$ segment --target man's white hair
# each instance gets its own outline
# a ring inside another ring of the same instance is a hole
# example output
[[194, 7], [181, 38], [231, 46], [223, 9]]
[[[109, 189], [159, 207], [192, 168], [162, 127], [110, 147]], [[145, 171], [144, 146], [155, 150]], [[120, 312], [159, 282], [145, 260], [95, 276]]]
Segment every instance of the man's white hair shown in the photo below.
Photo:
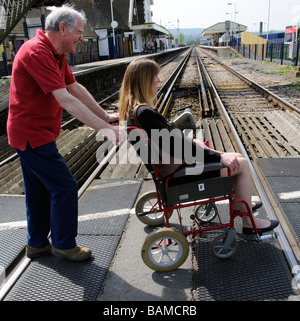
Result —
[[86, 22], [86, 16], [84, 11], [79, 11], [75, 10], [73, 5], [67, 4], [66, 4], [61, 7], [53, 7], [52, 12], [46, 17], [45, 26], [46, 31], [58, 31], [59, 29], [59, 25], [61, 22], [65, 22], [71, 32], [73, 30], [77, 23], [78, 19], [81, 19], [85, 24]]

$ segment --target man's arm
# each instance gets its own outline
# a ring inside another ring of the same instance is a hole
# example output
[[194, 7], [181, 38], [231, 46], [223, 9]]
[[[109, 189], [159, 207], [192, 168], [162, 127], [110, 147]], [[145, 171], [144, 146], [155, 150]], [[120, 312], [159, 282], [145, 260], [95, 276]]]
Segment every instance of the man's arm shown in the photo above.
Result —
[[78, 83], [78, 82], [71, 83], [73, 84], [67, 86], [68, 92], [79, 100], [92, 111], [95, 115], [109, 123], [109, 122], [113, 122], [118, 121], [118, 114], [107, 114], [107, 112], [96, 102], [92, 96], [85, 87]]
[[98, 115], [93, 112], [96, 108], [89, 108], [74, 96], [68, 92], [66, 88], [62, 88], [53, 91], [52, 93], [62, 108], [63, 108], [69, 113], [77, 119], [96, 130], [99, 131], [110, 140], [116, 143], [125, 139], [126, 139], [126, 132], [121, 128], [117, 126], [113, 126], [105, 122], [101, 117], [102, 115], [104, 119], [105, 112], [102, 108], [97, 105], [103, 112], [98, 112]]

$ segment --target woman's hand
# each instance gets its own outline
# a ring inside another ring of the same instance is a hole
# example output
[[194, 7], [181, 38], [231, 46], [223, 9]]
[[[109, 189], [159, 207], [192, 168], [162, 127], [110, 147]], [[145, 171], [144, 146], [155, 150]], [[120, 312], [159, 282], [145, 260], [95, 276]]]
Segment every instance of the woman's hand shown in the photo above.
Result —
[[229, 168], [231, 172], [232, 172], [239, 169], [239, 164], [238, 159], [236, 155], [237, 154], [226, 153], [222, 153], [220, 162], [225, 166]]

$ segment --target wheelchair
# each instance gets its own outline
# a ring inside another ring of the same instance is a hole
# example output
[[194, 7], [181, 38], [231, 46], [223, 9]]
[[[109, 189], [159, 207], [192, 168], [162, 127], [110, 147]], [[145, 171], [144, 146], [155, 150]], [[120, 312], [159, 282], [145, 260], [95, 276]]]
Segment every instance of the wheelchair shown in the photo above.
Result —
[[[232, 257], [236, 252], [238, 244], [234, 224], [235, 217], [249, 216], [251, 220], [255, 234], [259, 238], [258, 233], [250, 207], [246, 201], [234, 197], [233, 181], [228, 168], [228, 176], [220, 176], [220, 171], [224, 166], [220, 163], [200, 164], [194, 164], [181, 167], [172, 174], [164, 178], [160, 175], [156, 165], [151, 163], [151, 159], [140, 157], [150, 173], [155, 184], [155, 191], [148, 192], [140, 196], [136, 202], [135, 207], [136, 216], [143, 224], [160, 227], [146, 236], [141, 251], [141, 255], [144, 262], [148, 267], [156, 271], [163, 272], [175, 270], [183, 264], [189, 255], [189, 243], [186, 237], [190, 237], [195, 244], [198, 237], [203, 237], [204, 233], [217, 230], [224, 230], [214, 238], [211, 244], [212, 253], [219, 259], [226, 259]], [[148, 154], [142, 155], [150, 155], [151, 151], [148, 141], [139, 127], [130, 126], [126, 128], [130, 138], [130, 133], [135, 132], [134, 137], [139, 137], [143, 142], [138, 149], [144, 148], [148, 150]], [[189, 207], [194, 207], [194, 214], [190, 216], [194, 225], [188, 230], [183, 229], [181, 210]], [[229, 222], [223, 223], [217, 209], [216, 203], [228, 200], [229, 206]], [[180, 231], [170, 227], [170, 218], [176, 210], [178, 216]], [[245, 212], [234, 210], [234, 203], [243, 202], [246, 208]], [[129, 140], [140, 156], [141, 150], [137, 151], [133, 141]], [[218, 218], [218, 223], [210, 224], [215, 218]]]

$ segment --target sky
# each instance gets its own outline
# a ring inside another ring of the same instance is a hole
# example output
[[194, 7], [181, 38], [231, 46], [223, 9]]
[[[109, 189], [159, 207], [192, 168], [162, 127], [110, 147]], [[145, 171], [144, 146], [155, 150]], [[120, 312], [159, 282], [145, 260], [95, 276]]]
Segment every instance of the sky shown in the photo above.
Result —
[[268, 31], [268, 20], [269, 22], [269, 31], [276, 30], [285, 30], [286, 26], [300, 23], [300, 0], [236, 0], [233, 2], [226, 0], [153, 0], [154, 4], [150, 7], [153, 12], [153, 22], [164, 26], [168, 29], [181, 28], [207, 28], [217, 23], [227, 20], [231, 20], [247, 26], [250, 32], [259, 32], [259, 23], [263, 21], [263, 31]]

